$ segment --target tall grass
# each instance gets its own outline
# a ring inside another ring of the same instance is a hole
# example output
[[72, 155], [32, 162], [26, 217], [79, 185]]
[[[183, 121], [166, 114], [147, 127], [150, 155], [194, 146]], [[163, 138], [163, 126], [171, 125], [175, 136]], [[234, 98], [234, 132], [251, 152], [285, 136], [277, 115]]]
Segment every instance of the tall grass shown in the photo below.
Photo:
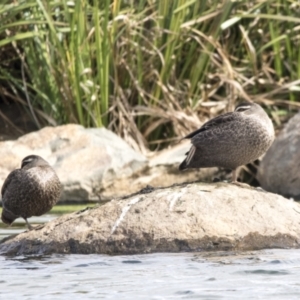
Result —
[[15, 2], [4, 0], [0, 5], [0, 82], [2, 86], [0, 94], [3, 98], [21, 103], [39, 127], [49, 124], [79, 123], [85, 126], [104, 126], [111, 129], [123, 137], [134, 147], [141, 149], [160, 147], [195, 128], [203, 121], [215, 114], [232, 108], [238, 98], [252, 99], [268, 106], [276, 122], [280, 123], [276, 110], [291, 104], [299, 107], [300, 46], [299, 1], [256, 1], [252, 2], [223, 0], [219, 1], [179, 0], [162, 1], [156, 0], [105, 0], [101, 1], [91, 0], [72, 1], [20, 0]]

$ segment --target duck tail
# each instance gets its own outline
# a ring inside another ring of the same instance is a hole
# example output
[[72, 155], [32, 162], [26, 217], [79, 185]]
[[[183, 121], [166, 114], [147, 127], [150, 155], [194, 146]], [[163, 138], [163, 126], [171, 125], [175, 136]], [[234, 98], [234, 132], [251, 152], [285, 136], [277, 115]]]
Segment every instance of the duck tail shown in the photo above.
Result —
[[2, 214], [1, 213], [1, 218], [2, 222], [8, 225], [11, 225], [12, 224], [14, 220], [18, 218], [19, 217], [15, 215], [11, 212], [3, 207]]
[[179, 170], [183, 170], [191, 167], [189, 167], [189, 166], [191, 162], [196, 151], [196, 148], [193, 144], [191, 148], [186, 154], [187, 155], [183, 162], [179, 165]]
[[179, 166], [179, 170], [183, 170], [188, 168], [187, 167], [186, 158]]

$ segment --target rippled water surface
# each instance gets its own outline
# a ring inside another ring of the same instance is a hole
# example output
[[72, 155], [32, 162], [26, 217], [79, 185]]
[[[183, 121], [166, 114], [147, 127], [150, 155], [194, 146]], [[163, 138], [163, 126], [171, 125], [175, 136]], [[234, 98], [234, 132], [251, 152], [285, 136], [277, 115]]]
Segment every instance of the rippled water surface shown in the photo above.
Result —
[[159, 254], [124, 256], [85, 255], [58, 255], [46, 257], [20, 257], [10, 258], [0, 257], [0, 299], [7, 299], [300, 299], [300, 253], [296, 250], [267, 250], [267, 251], [236, 253], [201, 253]]
[[[300, 250], [267, 250], [266, 251], [235, 253], [201, 253], [159, 254], [123, 256], [87, 255], [56, 255], [45, 257], [17, 257], [11, 258], [0, 256], [0, 299], [132, 299], [300, 299]], [[13, 227], [0, 226], [0, 238], [26, 230], [24, 220], [18, 218]], [[32, 224], [44, 223], [55, 218], [65, 211], [63, 207], [59, 207], [49, 214], [36, 218], [29, 218]], [[83, 208], [75, 206], [74, 211]]]

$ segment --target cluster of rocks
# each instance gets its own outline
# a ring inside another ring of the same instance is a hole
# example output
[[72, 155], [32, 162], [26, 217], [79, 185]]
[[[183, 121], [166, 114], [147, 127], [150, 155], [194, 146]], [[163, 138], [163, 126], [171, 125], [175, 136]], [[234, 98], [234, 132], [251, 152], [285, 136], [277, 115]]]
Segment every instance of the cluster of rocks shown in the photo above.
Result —
[[47, 127], [35, 132], [27, 134], [13, 141], [6, 141], [0, 142], [0, 183], [1, 187], [7, 175], [13, 170], [20, 167], [21, 160], [26, 156], [32, 154], [39, 155], [48, 161], [58, 174], [63, 186], [63, 190], [60, 201], [68, 202], [100, 201], [122, 196], [138, 191], [148, 185], [159, 186], [169, 186], [173, 184], [187, 181], [206, 180], [216, 172], [216, 168], [184, 172], [179, 176], [178, 165], [183, 159], [189, 147], [189, 143], [182, 143], [168, 151], [164, 151], [149, 159], [131, 148], [124, 140], [105, 128], [98, 128], [86, 129], [79, 125], [70, 124], [56, 127]]
[[[163, 251], [251, 250], [267, 248], [299, 247], [300, 237], [300, 208], [298, 203], [275, 194], [253, 188], [224, 183], [199, 183], [189, 184], [181, 182], [211, 179], [217, 169], [208, 169], [189, 171], [178, 174], [178, 164], [183, 160], [185, 152], [189, 149], [189, 142], [180, 144], [149, 159], [131, 148], [121, 139], [106, 129], [86, 129], [78, 125], [68, 125], [52, 128], [48, 127], [21, 137], [14, 141], [0, 142], [0, 185], [11, 170], [18, 167], [22, 158], [30, 154], [36, 154], [45, 158], [55, 169], [63, 184], [63, 192], [60, 201], [99, 201], [133, 193], [148, 185], [155, 186], [120, 200], [113, 200], [98, 207], [63, 216], [36, 229], [2, 241], [0, 245], [0, 253], [13, 255], [63, 253], [94, 253], [117, 254], [145, 253]], [[258, 173], [258, 179], [264, 189], [271, 192], [294, 198], [300, 198], [300, 112], [289, 121], [289, 122], [262, 160]]]

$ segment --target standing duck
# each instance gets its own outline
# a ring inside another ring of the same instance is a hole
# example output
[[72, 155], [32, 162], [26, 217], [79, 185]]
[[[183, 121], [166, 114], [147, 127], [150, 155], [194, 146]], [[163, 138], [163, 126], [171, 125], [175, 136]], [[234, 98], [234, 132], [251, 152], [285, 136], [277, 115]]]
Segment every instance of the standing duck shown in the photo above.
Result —
[[194, 168], [220, 167], [232, 170], [232, 182], [237, 183], [237, 174], [236, 169], [240, 166], [255, 160], [265, 153], [271, 145], [274, 139], [274, 128], [271, 120], [261, 106], [255, 103], [245, 102], [236, 106], [234, 111], [216, 117], [207, 122], [199, 129], [189, 134], [184, 138], [191, 139], [192, 146], [183, 162], [179, 165], [179, 170]]
[[26, 222], [29, 229], [33, 229], [32, 228], [27, 219], [33, 216], [41, 216], [50, 210], [58, 201], [61, 193], [61, 184], [58, 177], [52, 167], [42, 157], [35, 155], [31, 155], [24, 158], [21, 164], [21, 168], [11, 172], [5, 180], [1, 190], [3, 208], [1, 218], [4, 223], [10, 225], [19, 217], [22, 217]]

